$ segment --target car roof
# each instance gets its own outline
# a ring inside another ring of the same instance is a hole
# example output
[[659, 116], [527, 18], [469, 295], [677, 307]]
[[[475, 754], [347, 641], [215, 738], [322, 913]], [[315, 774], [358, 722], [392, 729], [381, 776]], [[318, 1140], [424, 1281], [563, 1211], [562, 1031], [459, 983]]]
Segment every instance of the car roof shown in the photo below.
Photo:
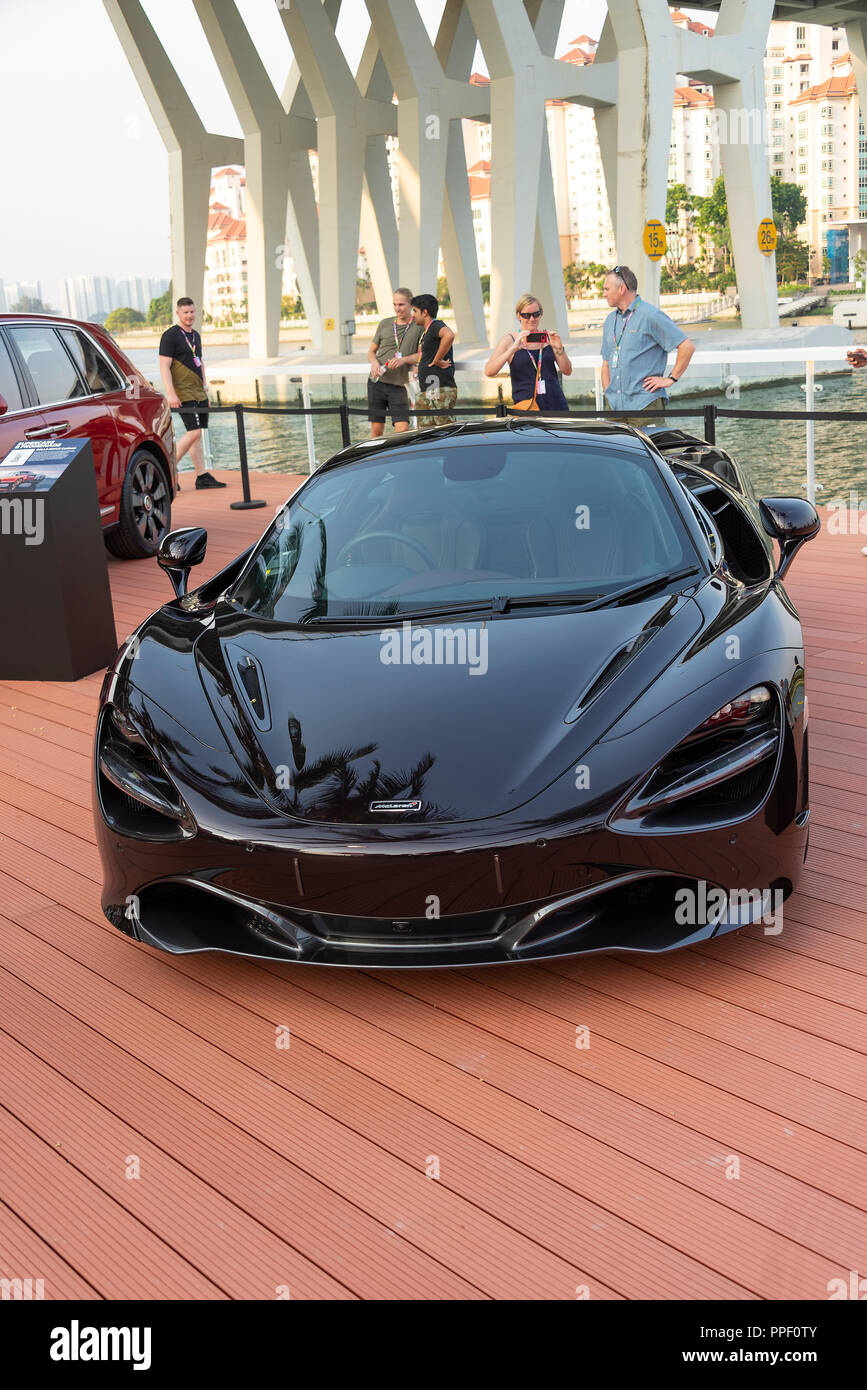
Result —
[[528, 419], [511, 416], [440, 427], [416, 432], [408, 431], [355, 443], [336, 454], [321, 467], [329, 468], [393, 450], [441, 448], [444, 443], [456, 448], [463, 444], [503, 442], [506, 437], [536, 438], [540, 442], [544, 440], [569, 440], [574, 443], [578, 439], [591, 446], [616, 446], [646, 455], [651, 452], [642, 432], [620, 422], [594, 418], [574, 419], [554, 417]]

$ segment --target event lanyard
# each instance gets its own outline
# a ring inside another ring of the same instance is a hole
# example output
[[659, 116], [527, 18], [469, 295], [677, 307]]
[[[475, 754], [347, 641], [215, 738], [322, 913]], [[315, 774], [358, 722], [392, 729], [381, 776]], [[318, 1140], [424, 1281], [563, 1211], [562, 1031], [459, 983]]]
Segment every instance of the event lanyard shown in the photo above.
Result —
[[626, 328], [628, 321], [635, 309], [638, 303], [638, 296], [635, 301], [626, 312], [623, 316], [620, 337], [618, 338], [616, 331], [616, 321], [613, 329], [613, 333], [615, 348], [618, 348]]
[[[402, 342], [410, 323], [399, 325], [397, 320], [395, 317], [393, 328], [398, 355], [400, 355]], [[401, 326], [402, 332], [398, 338], [398, 327]]]
[[195, 342], [195, 336], [193, 336], [192, 341], [183, 328], [180, 328], [188, 347], [192, 355], [195, 366], [199, 367], [202, 365], [200, 356], [197, 354]]

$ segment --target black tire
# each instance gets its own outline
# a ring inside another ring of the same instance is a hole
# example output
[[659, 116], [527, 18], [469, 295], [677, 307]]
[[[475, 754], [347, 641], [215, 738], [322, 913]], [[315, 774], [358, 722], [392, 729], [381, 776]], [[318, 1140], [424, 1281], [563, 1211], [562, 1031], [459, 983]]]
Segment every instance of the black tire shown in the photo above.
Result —
[[116, 557], [126, 559], [150, 558], [157, 553], [161, 541], [171, 528], [171, 495], [166, 471], [149, 451], [140, 448], [134, 452], [127, 469], [122, 490], [118, 525], [104, 537], [106, 546]]

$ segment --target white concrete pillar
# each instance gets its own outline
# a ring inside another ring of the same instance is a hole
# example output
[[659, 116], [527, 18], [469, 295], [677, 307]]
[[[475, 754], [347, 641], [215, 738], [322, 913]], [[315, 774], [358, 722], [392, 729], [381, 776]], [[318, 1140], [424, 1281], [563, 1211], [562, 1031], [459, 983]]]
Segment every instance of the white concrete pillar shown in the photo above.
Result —
[[[454, 278], [453, 303], [457, 335], [465, 342], [484, 342], [486, 337], [482, 297], [474, 238], [460, 117], [487, 114], [487, 91], [448, 75], [439, 50], [430, 40], [417, 7], [403, 0], [365, 0], [398, 101], [399, 170], [400, 174], [399, 281], [417, 292], [435, 293], [440, 245], [450, 289]], [[443, 17], [443, 48], [457, 65], [460, 55], [469, 69], [475, 47], [473, 28], [456, 22], [458, 6], [451, 4]], [[456, 42], [464, 47], [463, 55], [454, 52]]]
[[[523, 0], [466, 0], [476, 33], [480, 36], [491, 79], [490, 91], [492, 134], [492, 207], [491, 337], [495, 341], [514, 326], [514, 305], [521, 292], [537, 293], [544, 304], [547, 324], [566, 330], [567, 318], [550, 172], [545, 106], [548, 91], [545, 80], [552, 60], [542, 52]], [[542, 232], [537, 241], [537, 223], [541, 212], [552, 221], [553, 237]], [[545, 41], [549, 42], [548, 24], [551, 10], [542, 5]]]
[[779, 326], [775, 255], [763, 256], [758, 245], [758, 224], [772, 213], [766, 129], [766, 109], [764, 89], [764, 56], [774, 0], [722, 0], [714, 38], [707, 43], [736, 37], [738, 49], [738, 79], [714, 83], [714, 99], [721, 131], [727, 138], [720, 143], [721, 169], [724, 177], [742, 325], [745, 329], [760, 329]]
[[322, 348], [325, 353], [339, 354], [343, 351], [342, 323], [354, 316], [357, 263], [368, 137], [396, 132], [397, 114], [391, 102], [376, 101], [363, 95], [349, 68], [335, 33], [340, 4], [323, 5], [320, 0], [296, 0], [279, 11], [316, 118], [318, 128], [319, 188], [320, 304], [323, 318]]
[[209, 194], [212, 168], [243, 162], [243, 141], [207, 132], [139, 0], [103, 0], [104, 6], [167, 150], [171, 228], [171, 277], [174, 298], [190, 295], [200, 307], [203, 299]]
[[646, 221], [656, 219], [665, 222], [671, 125], [677, 61], [677, 31], [670, 18], [666, 0], [609, 0], [609, 11], [600, 46], [602, 59], [617, 58], [617, 106], [596, 116], [603, 166], [615, 233], [617, 261], [629, 265], [637, 275], [643, 299], [658, 305], [661, 263], [652, 261], [643, 250], [643, 234]]
[[[275, 358], [278, 354], [283, 262], [286, 254], [287, 206], [290, 176], [289, 152], [306, 155], [317, 136], [313, 121], [286, 114], [234, 0], [192, 0], [244, 133], [245, 152], [249, 349], [251, 357]], [[303, 243], [295, 236], [292, 251], [296, 266], [304, 259]], [[296, 161], [295, 178], [303, 172], [303, 165]]]

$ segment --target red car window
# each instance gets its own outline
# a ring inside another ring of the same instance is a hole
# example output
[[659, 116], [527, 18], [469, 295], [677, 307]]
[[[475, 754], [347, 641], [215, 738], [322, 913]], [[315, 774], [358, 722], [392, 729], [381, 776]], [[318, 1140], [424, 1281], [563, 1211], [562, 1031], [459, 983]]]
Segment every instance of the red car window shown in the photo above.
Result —
[[8, 351], [4, 342], [0, 336], [0, 395], [5, 399], [9, 411], [15, 411], [23, 408], [23, 403]]
[[90, 394], [110, 392], [122, 389], [122, 383], [117, 373], [95, 347], [85, 334], [73, 329], [62, 328], [59, 331], [78, 365], [81, 373], [88, 385]]
[[78, 398], [86, 393], [69, 356], [53, 328], [39, 325], [26, 325], [20, 327], [10, 326], [9, 331], [19, 352], [26, 364], [36, 389], [40, 405], [46, 406]]

